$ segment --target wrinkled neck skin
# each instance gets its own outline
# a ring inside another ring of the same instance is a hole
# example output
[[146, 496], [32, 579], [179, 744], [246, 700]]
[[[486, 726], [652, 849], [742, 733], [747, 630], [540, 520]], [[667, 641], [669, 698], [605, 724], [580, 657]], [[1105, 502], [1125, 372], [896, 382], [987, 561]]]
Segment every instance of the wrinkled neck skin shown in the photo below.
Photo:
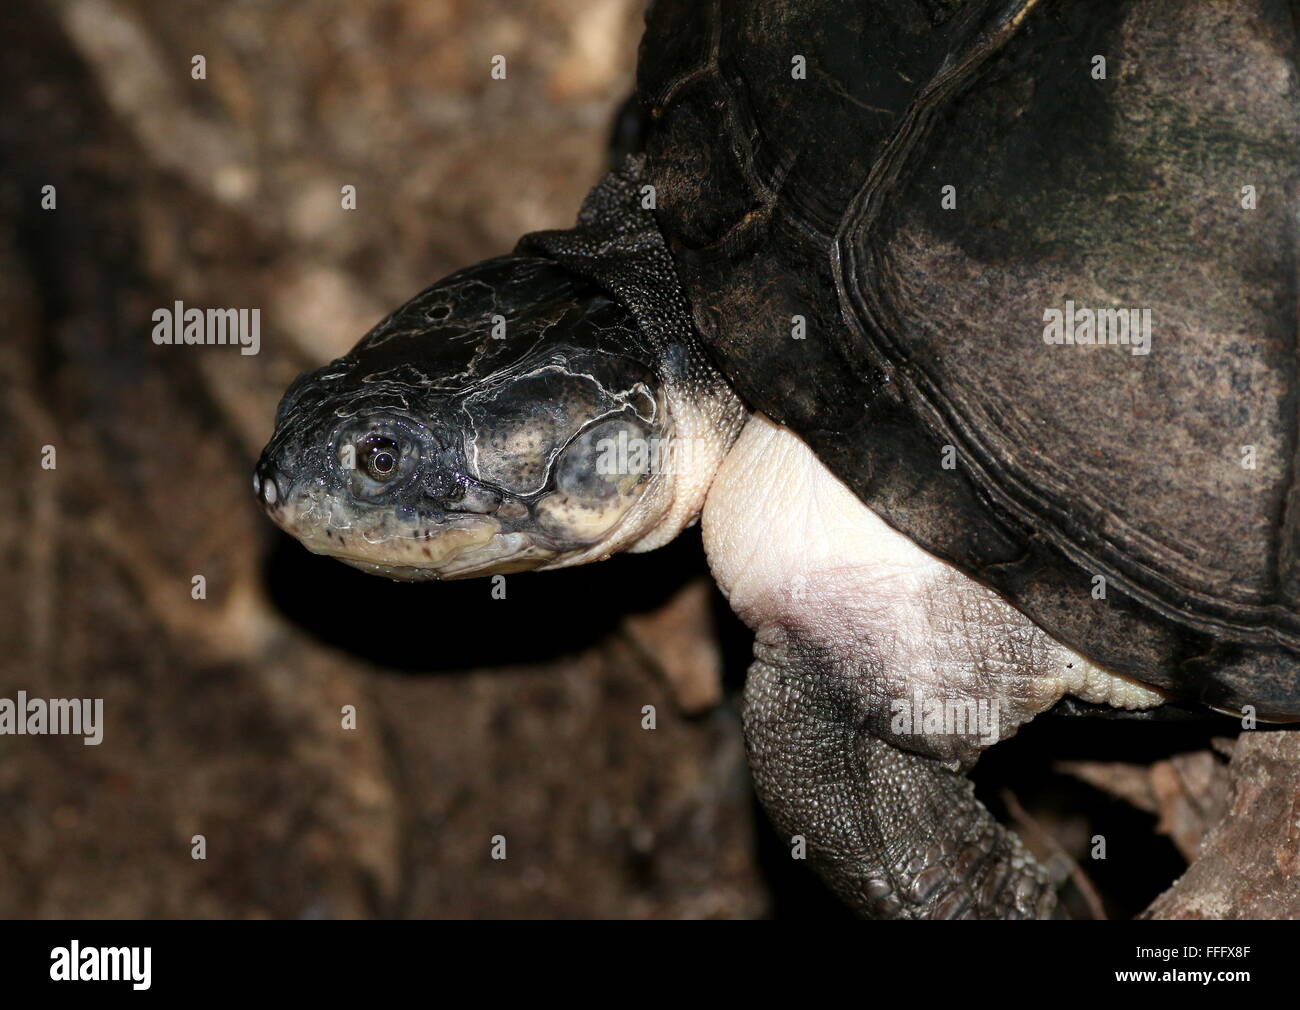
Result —
[[662, 546], [698, 517], [714, 474], [738, 432], [746, 411], [703, 353], [654, 218], [636, 202], [638, 162], [606, 177], [588, 199], [576, 229], [527, 236], [513, 255], [478, 264], [432, 285], [380, 323], [347, 355], [295, 381], [279, 405], [275, 431], [258, 464], [253, 486], [271, 518], [309, 549], [390, 579], [417, 581], [561, 567]]

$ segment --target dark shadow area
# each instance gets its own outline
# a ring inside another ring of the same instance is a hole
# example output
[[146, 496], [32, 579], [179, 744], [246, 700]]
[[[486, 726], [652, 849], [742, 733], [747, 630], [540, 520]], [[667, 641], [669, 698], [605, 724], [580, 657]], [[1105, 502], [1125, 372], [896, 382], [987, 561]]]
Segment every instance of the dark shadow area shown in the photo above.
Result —
[[505, 599], [494, 599], [492, 579], [480, 578], [444, 582], [406, 583], [380, 579], [326, 557], [311, 554], [286, 535], [278, 534], [264, 564], [264, 578], [273, 603], [284, 615], [323, 642], [364, 660], [409, 673], [431, 673], [544, 661], [583, 650], [614, 630], [625, 615], [655, 609], [688, 581], [708, 572], [698, 530], [693, 528], [665, 547], [642, 555], [618, 555], [603, 563], [538, 573], [528, 572], [505, 576]]
[[[1046, 829], [1069, 822], [1086, 825], [1088, 840], [1098, 835], [1105, 839], [1106, 859], [1091, 859], [1085, 850], [1079, 864], [1102, 898], [1109, 918], [1134, 918], [1185, 871], [1187, 865], [1168, 837], [1155, 833], [1155, 817], [1053, 768], [1057, 761], [1121, 762], [1148, 765], [1176, 754], [1208, 748], [1212, 736], [1234, 736], [1241, 725], [1235, 720], [1210, 716], [1197, 720], [1166, 722], [1053, 717], [1048, 715], [1029, 723], [1016, 736], [986, 751], [972, 775], [978, 796], [1004, 824], [1012, 821], [1001, 794], [1007, 789], [1035, 822]], [[1088, 917], [1079, 895], [1067, 888], [1062, 895], [1074, 917]]]

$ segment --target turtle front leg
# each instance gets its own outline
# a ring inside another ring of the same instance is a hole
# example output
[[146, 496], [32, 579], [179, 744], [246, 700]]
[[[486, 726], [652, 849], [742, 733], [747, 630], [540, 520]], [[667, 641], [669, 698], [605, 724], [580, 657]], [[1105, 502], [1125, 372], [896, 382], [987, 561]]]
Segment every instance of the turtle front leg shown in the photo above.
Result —
[[998, 823], [974, 796], [972, 782], [948, 763], [903, 749], [875, 734], [860, 694], [823, 663], [789, 647], [758, 644], [745, 689], [743, 717], [750, 764], [759, 796], [772, 821], [792, 845], [803, 838], [808, 858], [831, 888], [860, 914], [875, 918], [1025, 918], [1050, 916], [1055, 904], [1055, 890], [1047, 875], [1011, 832]]
[[1019, 842], [980, 806], [965, 775], [984, 748], [1006, 738], [1068, 692], [1089, 701], [1144, 708], [1162, 700], [1155, 692], [1098, 669], [1052, 639], [990, 589], [930, 555], [876, 517], [790, 432], [757, 415], [748, 424], [718, 471], [706, 502], [702, 528], [712, 570], [735, 611], [756, 633], [755, 657], [745, 694], [745, 728], [755, 780], [767, 811], [786, 836], [803, 835], [809, 859], [837, 892], [864, 914], [910, 917], [943, 916], [1023, 917], [1051, 914], [1054, 900], [1048, 880]]

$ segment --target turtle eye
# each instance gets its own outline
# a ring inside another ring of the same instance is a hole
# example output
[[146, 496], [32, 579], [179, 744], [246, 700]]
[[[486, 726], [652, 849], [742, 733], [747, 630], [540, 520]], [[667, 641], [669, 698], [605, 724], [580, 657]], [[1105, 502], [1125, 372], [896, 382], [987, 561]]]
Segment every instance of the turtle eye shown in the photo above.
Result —
[[382, 419], [377, 422], [372, 419], [363, 425], [337, 434], [337, 464], [348, 492], [360, 499], [376, 498], [402, 486], [416, 473], [421, 453], [421, 444], [418, 436], [407, 431], [399, 425]]
[[400, 471], [401, 449], [397, 442], [383, 435], [371, 434], [356, 443], [357, 464], [371, 479], [382, 482], [390, 480]]

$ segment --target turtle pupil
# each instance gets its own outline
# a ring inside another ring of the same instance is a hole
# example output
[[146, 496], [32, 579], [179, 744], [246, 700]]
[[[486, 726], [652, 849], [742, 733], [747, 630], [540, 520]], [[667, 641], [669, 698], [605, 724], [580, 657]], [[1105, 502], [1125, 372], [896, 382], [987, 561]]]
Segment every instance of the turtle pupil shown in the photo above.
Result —
[[364, 440], [361, 445], [362, 462], [368, 474], [373, 478], [379, 480], [386, 480], [395, 475], [397, 471], [400, 451], [396, 443], [382, 436], [372, 435]]

